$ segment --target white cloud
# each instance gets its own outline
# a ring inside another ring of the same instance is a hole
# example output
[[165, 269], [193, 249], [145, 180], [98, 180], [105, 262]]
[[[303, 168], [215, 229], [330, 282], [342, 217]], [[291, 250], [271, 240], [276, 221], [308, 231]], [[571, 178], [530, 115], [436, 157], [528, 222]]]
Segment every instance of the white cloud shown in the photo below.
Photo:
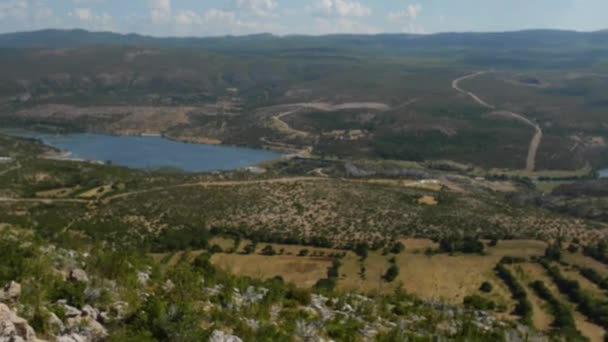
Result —
[[252, 14], [256, 16], [262, 17], [271, 16], [276, 8], [278, 4], [273, 0], [234, 0], [234, 4], [235, 8], [247, 14]]
[[393, 21], [414, 20], [419, 16], [422, 11], [422, 5], [418, 4], [413, 5], [409, 4], [404, 10], [394, 13], [389, 14], [389, 19]]
[[23, 0], [7, 0], [9, 1], [0, 2], [0, 19], [4, 19], [23, 20], [28, 17], [29, 9], [29, 5], [27, 1]]
[[92, 4], [105, 3], [108, 1], [106, 0], [72, 0], [72, 4], [73, 2], [75, 5]]
[[417, 20], [423, 10], [422, 5], [418, 4], [413, 5], [409, 4], [404, 10], [389, 14], [388, 17], [390, 21], [399, 25], [401, 31], [405, 33], [425, 33], [424, 28], [417, 24]]
[[246, 34], [264, 32], [275, 32], [284, 31], [284, 27], [271, 21], [265, 20], [256, 21], [241, 17], [238, 12], [234, 11], [211, 8], [200, 14], [191, 10], [181, 10], [177, 11], [173, 18], [176, 33], [181, 35], [188, 34], [222, 35], [231, 34]]
[[81, 21], [89, 21], [93, 18], [93, 14], [90, 8], [77, 8], [72, 12], [74, 17]]
[[348, 33], [371, 34], [375, 34], [381, 32], [378, 28], [362, 22], [345, 18], [341, 18], [334, 20], [329, 20], [325, 18], [317, 18], [315, 22], [315, 34], [331, 34]]
[[49, 8], [44, 0], [0, 0], [0, 20], [11, 23], [12, 30], [21, 29], [21, 25], [25, 25], [25, 29], [32, 29], [36, 28], [47, 27], [53, 24], [57, 25], [58, 21], [54, 14], [53, 10]]
[[312, 8], [312, 13], [318, 15], [332, 17], [330, 16], [349, 17], [364, 17], [368, 16], [373, 12], [370, 8], [356, 1], [346, 0], [319, 0]]
[[161, 23], [165, 23], [171, 20], [172, 10], [171, 0], [148, 0], [150, 12], [150, 17], [153, 23], [157, 24]]
[[107, 13], [95, 14], [93, 10], [89, 8], [76, 8], [67, 14], [70, 16], [78, 20], [81, 25], [88, 29], [100, 30], [115, 30], [115, 27], [113, 17]]

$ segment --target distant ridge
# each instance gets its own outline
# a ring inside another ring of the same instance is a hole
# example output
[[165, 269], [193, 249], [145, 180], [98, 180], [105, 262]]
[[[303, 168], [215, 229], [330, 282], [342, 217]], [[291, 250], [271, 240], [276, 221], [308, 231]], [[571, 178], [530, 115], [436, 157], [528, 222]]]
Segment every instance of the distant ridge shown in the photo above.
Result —
[[48, 29], [46, 30], [0, 34], [0, 48], [71, 48], [103, 45], [108, 46], [141, 46], [165, 48], [200, 48], [223, 49], [243, 48], [251, 45], [260, 48], [278, 49], [296, 46], [300, 48], [311, 47], [360, 46], [370, 45], [377, 46], [389, 45], [393, 47], [415, 48], [420, 47], [464, 47], [497, 48], [540, 48], [549, 47], [576, 48], [608, 43], [608, 30], [592, 32], [583, 32], [559, 30], [530, 30], [507, 32], [484, 32], [440, 33], [427, 35], [413, 34], [395, 34], [389, 33], [372, 35], [350, 34], [338, 34], [319, 36], [296, 35], [278, 36], [266, 33], [242, 36], [204, 37], [154, 37], [136, 34], [122, 34], [110, 32], [92, 32], [80, 29], [68, 30]]

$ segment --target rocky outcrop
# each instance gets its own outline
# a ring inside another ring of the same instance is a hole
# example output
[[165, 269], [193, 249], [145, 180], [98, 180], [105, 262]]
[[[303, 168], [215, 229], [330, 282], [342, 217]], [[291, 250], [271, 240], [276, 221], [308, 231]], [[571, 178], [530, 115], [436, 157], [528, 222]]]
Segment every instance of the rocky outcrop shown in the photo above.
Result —
[[209, 342], [243, 342], [242, 339], [236, 336], [224, 333], [224, 332], [219, 330], [215, 330], [212, 334], [209, 340]]
[[89, 279], [87, 274], [84, 270], [76, 268], [76, 269], [71, 270], [69, 274], [69, 278], [70, 280], [79, 282], [88, 283]]
[[42, 340], [37, 339], [34, 329], [30, 326], [26, 320], [20, 317], [4, 304], [0, 303], [0, 342], [41, 342]]
[[12, 302], [16, 301], [20, 298], [21, 294], [21, 286], [18, 282], [11, 281], [10, 283], [6, 285], [2, 291], [0, 291], [0, 300], [8, 302]]
[[65, 316], [65, 322], [57, 321], [57, 325], [61, 324], [64, 328], [60, 330], [62, 335], [57, 339], [65, 342], [78, 341], [101, 341], [108, 337], [108, 333], [105, 328], [98, 320], [101, 316], [100, 311], [90, 305], [86, 305], [80, 310], [61, 302]]

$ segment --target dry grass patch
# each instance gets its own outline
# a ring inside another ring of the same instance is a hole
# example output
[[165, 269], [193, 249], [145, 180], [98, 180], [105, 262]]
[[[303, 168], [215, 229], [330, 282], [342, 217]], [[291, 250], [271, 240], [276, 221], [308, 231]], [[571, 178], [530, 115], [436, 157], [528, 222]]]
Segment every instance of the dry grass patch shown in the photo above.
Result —
[[589, 322], [587, 318], [578, 311], [576, 309], [576, 305], [569, 301], [567, 297], [562, 294], [552, 280], [546, 273], [541, 265], [533, 263], [525, 263], [515, 266], [521, 268], [523, 273], [529, 276], [530, 279], [543, 281], [555, 297], [563, 303], [569, 306], [573, 313], [577, 329], [581, 331], [583, 335], [587, 337], [592, 341], [604, 341], [605, 330], [601, 327], [593, 323]]
[[405, 246], [407, 252], [424, 251], [428, 249], [437, 249], [439, 246], [439, 244], [429, 239], [421, 239], [410, 238], [406, 239], [402, 239], [400, 240]]
[[257, 255], [221, 254], [214, 254], [211, 259], [212, 263], [224, 270], [240, 276], [247, 276], [260, 279], [266, 279], [281, 276], [285, 281], [290, 282], [299, 287], [305, 288], [314, 286], [318, 280], [326, 277], [328, 268], [331, 266], [332, 262], [331, 258], [323, 258], [301, 257], [284, 255], [270, 256]]
[[437, 199], [433, 196], [428, 196], [428, 195], [426, 196], [422, 196], [422, 197], [418, 199], [418, 203], [422, 205], [436, 206], [438, 203]]
[[596, 299], [605, 300], [605, 296], [603, 290], [601, 289], [595, 284], [580, 274], [579, 271], [571, 267], [566, 267], [562, 265], [557, 265], [556, 265], [560, 270], [565, 277], [569, 279], [576, 280], [580, 285], [583, 290], [589, 293]]
[[79, 189], [78, 187], [75, 187], [71, 188], [60, 188], [49, 190], [36, 192], [35, 195], [36, 197], [45, 198], [64, 198], [70, 195], [75, 192]]
[[603, 276], [608, 278], [608, 266], [592, 258], [579, 253], [564, 252], [563, 255], [564, 261], [570, 264], [591, 268], [595, 270]]
[[112, 185], [104, 185], [102, 186], [96, 187], [88, 190], [78, 195], [78, 197], [88, 199], [93, 198], [97, 198], [109, 193], [112, 191]]
[[512, 266], [508, 266], [525, 289], [532, 304], [533, 308], [532, 322], [535, 328], [541, 331], [549, 331], [551, 327], [551, 324], [554, 319], [553, 315], [551, 315], [547, 303], [537, 296], [535, 291], [528, 285], [536, 279], [531, 278], [530, 275], [523, 271], [523, 268], [511, 265]]

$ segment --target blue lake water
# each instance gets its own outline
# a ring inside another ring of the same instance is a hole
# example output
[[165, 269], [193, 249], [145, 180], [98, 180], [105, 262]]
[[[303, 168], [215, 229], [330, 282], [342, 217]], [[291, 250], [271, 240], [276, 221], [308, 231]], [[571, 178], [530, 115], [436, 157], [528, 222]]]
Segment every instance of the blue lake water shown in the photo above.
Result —
[[109, 136], [90, 133], [57, 135], [25, 131], [11, 131], [6, 133], [23, 137], [37, 139], [48, 145], [64, 151], [71, 152], [70, 158], [108, 162], [117, 165], [133, 168], [144, 169], [175, 168], [188, 172], [203, 172], [221, 170], [233, 170], [255, 165], [264, 162], [279, 159], [282, 155], [275, 152], [245, 148], [184, 143], [158, 137]]

